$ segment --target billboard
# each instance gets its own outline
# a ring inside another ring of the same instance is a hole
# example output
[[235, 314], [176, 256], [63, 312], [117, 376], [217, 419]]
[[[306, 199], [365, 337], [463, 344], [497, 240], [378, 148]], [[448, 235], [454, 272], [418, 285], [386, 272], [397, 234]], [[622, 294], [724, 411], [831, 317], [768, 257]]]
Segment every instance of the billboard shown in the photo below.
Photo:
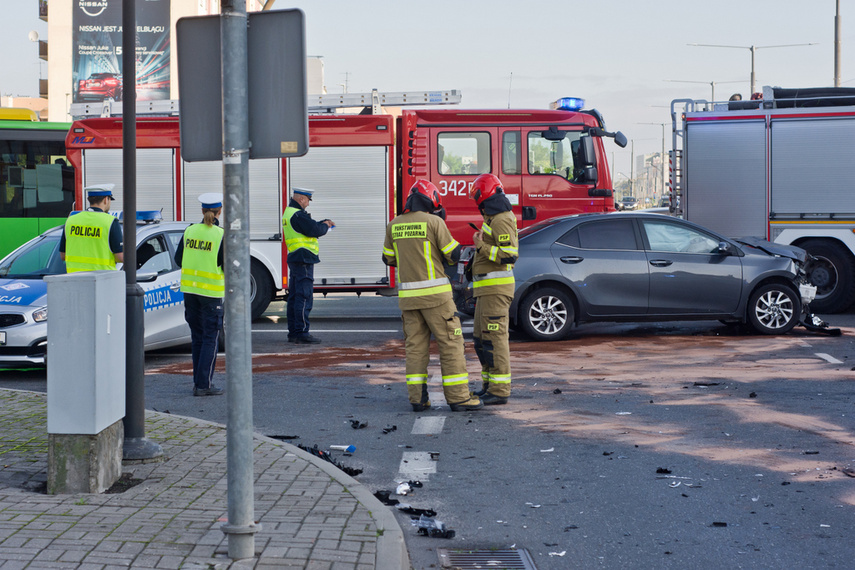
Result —
[[[74, 103], [101, 101], [108, 99], [121, 100], [122, 93], [122, 0], [73, 0], [72, 38], [73, 44], [72, 80], [72, 97]], [[164, 100], [170, 98], [170, 0], [136, 0], [136, 54], [137, 100]]]

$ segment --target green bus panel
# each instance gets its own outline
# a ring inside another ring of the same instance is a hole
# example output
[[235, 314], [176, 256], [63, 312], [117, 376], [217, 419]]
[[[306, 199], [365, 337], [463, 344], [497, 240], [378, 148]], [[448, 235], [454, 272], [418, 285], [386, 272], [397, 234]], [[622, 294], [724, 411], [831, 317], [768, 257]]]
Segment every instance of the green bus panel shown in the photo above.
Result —
[[66, 218], [0, 218], [3, 230], [0, 234], [0, 258], [4, 257], [12, 251], [29, 240], [54, 227], [64, 224]]

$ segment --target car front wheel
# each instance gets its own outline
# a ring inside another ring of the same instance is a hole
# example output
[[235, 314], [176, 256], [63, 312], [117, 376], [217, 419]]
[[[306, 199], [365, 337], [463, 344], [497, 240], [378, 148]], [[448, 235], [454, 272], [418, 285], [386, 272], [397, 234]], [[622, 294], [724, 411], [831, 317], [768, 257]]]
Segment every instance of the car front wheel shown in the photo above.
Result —
[[519, 322], [523, 331], [529, 336], [539, 341], [550, 341], [561, 340], [568, 336], [575, 321], [574, 307], [568, 293], [555, 288], [548, 287], [535, 290], [526, 295], [521, 305]]
[[794, 289], [785, 285], [775, 284], [767, 284], [757, 289], [752, 295], [749, 302], [748, 319], [753, 328], [759, 333], [769, 335], [785, 334], [792, 330], [798, 322], [801, 311], [801, 303], [798, 295]]

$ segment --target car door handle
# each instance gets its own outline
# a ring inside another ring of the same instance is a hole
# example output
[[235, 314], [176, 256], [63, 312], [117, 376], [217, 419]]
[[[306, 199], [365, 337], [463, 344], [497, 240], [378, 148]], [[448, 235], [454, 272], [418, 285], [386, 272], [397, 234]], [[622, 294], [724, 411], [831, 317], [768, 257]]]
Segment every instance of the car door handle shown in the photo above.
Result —
[[583, 257], [571, 256], [563, 256], [565, 257], [560, 257], [560, 261], [567, 264], [575, 264], [580, 262], [584, 259]]
[[180, 288], [180, 283], [174, 283], [170, 285], [170, 289], [173, 291], [178, 291]]
[[673, 262], [670, 260], [650, 260], [650, 264], [656, 267], [666, 267], [670, 266]]

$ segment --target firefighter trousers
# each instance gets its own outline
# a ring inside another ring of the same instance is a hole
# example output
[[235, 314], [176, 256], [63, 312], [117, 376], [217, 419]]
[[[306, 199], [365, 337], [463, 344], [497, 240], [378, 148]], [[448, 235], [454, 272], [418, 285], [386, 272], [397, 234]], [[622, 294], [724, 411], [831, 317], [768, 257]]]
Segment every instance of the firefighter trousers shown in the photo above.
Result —
[[402, 317], [406, 356], [406, 375], [409, 400], [411, 404], [423, 404], [428, 402], [427, 385], [431, 334], [436, 340], [438, 346], [444, 396], [449, 405], [469, 401], [470, 395], [464, 350], [464, 342], [459, 318], [455, 315], [456, 309], [453, 301], [449, 300], [442, 305], [426, 309], [402, 310]]
[[511, 388], [511, 376], [509, 346], [509, 310], [512, 300], [512, 296], [498, 295], [483, 295], [476, 298], [473, 333], [475, 350], [482, 367], [482, 379], [489, 394], [506, 398], [510, 396]]

